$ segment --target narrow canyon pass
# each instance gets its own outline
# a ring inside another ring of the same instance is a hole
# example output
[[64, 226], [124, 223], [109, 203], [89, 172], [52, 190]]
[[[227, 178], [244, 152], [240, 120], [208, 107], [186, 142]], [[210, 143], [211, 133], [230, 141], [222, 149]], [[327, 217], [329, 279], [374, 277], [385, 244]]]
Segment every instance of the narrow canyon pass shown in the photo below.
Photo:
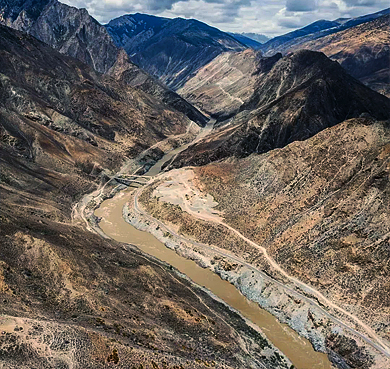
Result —
[[0, 0], [0, 369], [202, 368], [317, 369], [390, 369], [390, 190], [389, 9], [381, 9], [381, 2], [340, 2], [330, 8], [321, 2], [245, 2], [217, 1], [159, 2], [66, 0]]

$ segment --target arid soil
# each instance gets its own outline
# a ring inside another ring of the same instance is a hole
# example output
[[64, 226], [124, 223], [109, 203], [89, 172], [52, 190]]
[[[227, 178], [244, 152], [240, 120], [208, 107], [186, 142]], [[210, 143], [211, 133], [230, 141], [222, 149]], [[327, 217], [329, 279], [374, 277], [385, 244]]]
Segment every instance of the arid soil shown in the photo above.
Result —
[[388, 208], [387, 201], [389, 161], [389, 133], [387, 123], [374, 123], [361, 119], [347, 121], [340, 125], [322, 132], [308, 141], [292, 144], [283, 149], [259, 156], [253, 156], [241, 161], [233, 161], [207, 166], [197, 170], [201, 186], [211, 194], [219, 204], [218, 210], [223, 211], [225, 221], [256, 242], [267, 248], [269, 253], [286, 268], [304, 280], [322, 289], [339, 302], [358, 312], [382, 333], [384, 338], [389, 339], [388, 330], [380, 323], [387, 320], [390, 306], [387, 296], [388, 255], [386, 251], [388, 244]]
[[257, 65], [261, 55], [253, 50], [249, 49], [241, 52], [227, 52], [220, 55], [198, 71], [178, 92], [182, 96], [192, 103], [200, 108], [207, 113], [219, 118], [228, 117], [237, 112], [243, 103], [248, 101], [254, 91], [254, 87], [256, 80]]
[[[206, 294], [175, 274], [168, 266], [149, 260], [130, 248], [125, 248], [114, 242], [107, 243], [97, 236], [82, 232], [79, 228], [48, 221], [34, 223], [30, 217], [26, 218], [28, 230], [24, 231], [26, 224], [17, 223], [15, 219], [2, 211], [1, 237], [4, 241], [2, 245], [1, 284], [1, 351], [2, 362], [7, 368], [36, 367], [48, 368], [66, 365], [82, 368], [105, 368], [112, 354], [117, 350], [119, 362], [118, 367], [141, 366], [146, 368], [158, 366], [194, 367], [211, 366], [236, 368], [254, 364], [254, 359], [246, 354], [246, 345], [254, 345], [251, 350], [257, 351], [263, 340], [259, 334], [223, 305], [214, 301]], [[245, 339], [240, 347], [236, 344], [242, 335]]]
[[[197, 191], [212, 195], [219, 206], [210, 208], [211, 213], [198, 215], [202, 220], [196, 220], [192, 214], [197, 211], [193, 207], [183, 208], [181, 201], [169, 196], [168, 189], [174, 181], [168, 175], [163, 185], [157, 183], [143, 191], [140, 200], [151, 215], [172, 225], [177, 233], [187, 235], [198, 241], [224, 249], [242, 258], [261, 269], [267, 264], [260, 253], [222, 227], [206, 220], [222, 216], [227, 224], [266, 249], [268, 253], [286, 272], [318, 290], [337, 305], [355, 316], [374, 330], [384, 343], [390, 341], [388, 288], [388, 242], [389, 232], [388, 215], [389, 128], [387, 122], [377, 122], [367, 119], [352, 119], [318, 134], [307, 141], [293, 143], [284, 148], [261, 155], [252, 155], [245, 159], [233, 159], [193, 169], [198, 177], [191, 181], [198, 187]], [[381, 354], [375, 359], [359, 359], [359, 354], [349, 354], [342, 348], [344, 344], [332, 332], [326, 339], [327, 347], [339, 353], [348, 365], [378, 366], [381, 361]], [[174, 193], [178, 194], [178, 188], [173, 186]], [[185, 198], [192, 198], [189, 191]], [[273, 274], [272, 267], [267, 273]]]

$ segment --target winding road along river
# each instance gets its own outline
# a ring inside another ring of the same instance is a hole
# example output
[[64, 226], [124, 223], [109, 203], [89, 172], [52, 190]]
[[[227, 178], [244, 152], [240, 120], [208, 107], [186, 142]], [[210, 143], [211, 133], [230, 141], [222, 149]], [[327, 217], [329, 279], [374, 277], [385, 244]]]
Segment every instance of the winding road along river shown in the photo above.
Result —
[[[96, 216], [101, 217], [100, 227], [105, 234], [118, 241], [135, 245], [142, 251], [170, 264], [186, 275], [197, 284], [205, 287], [260, 328], [271, 342], [283, 352], [298, 369], [330, 369], [331, 365], [326, 355], [315, 351], [309, 341], [301, 337], [285, 324], [281, 324], [274, 316], [262, 309], [255, 303], [250, 301], [245, 297], [232, 285], [208, 269], [203, 269], [194, 262], [181, 257], [150, 234], [136, 229], [125, 221], [122, 216], [122, 210], [134, 188], [130, 188], [121, 192], [111, 199], [105, 200], [95, 212]], [[148, 171], [147, 175], [153, 176], [159, 173], [163, 165], [182, 150], [186, 149], [190, 145], [185, 145], [167, 154]], [[210, 128], [210, 125], [202, 133], [203, 137]]]

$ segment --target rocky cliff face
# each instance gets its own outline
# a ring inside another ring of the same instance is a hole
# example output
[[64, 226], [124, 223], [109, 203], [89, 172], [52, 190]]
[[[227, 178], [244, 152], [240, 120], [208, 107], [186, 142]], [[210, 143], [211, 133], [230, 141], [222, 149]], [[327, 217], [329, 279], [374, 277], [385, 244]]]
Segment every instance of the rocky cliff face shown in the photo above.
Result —
[[17, 1], [0, 2], [0, 8], [3, 8], [3, 24], [30, 34], [53, 47], [62, 53], [76, 58], [91, 66], [98, 72], [105, 73], [114, 65], [119, 51], [112, 41], [108, 33], [96, 20], [91, 17], [85, 9], [78, 9], [61, 3], [55, 0], [46, 1], [41, 2]]
[[112, 36], [118, 47], [123, 47], [135, 63], [173, 89], [181, 87], [196, 71], [222, 52], [229, 50], [236, 51], [246, 49], [244, 45], [228, 34], [195, 20], [175, 19], [168, 19], [139, 14], [127, 15], [113, 20], [106, 25], [108, 31]]
[[30, 34], [51, 46], [60, 52], [78, 59], [94, 68], [97, 72], [113, 75], [120, 80], [123, 72], [131, 70], [133, 76], [139, 74], [138, 82], [134, 84], [134, 78], [121, 78], [139, 90], [153, 95], [157, 90], [156, 96], [166, 104], [183, 113], [200, 125], [204, 125], [206, 121], [205, 117], [193, 107], [173, 92], [147, 75], [130, 61], [123, 51], [116, 46], [105, 28], [89, 15], [85, 9], [78, 9], [61, 3], [56, 0], [36, 2], [26, 1], [11, 1], [1, 0], [0, 5], [1, 16], [0, 23]]
[[292, 47], [287, 51], [294, 51], [298, 49], [306, 49], [323, 52], [330, 58], [339, 62], [347, 72], [373, 89], [390, 97], [390, 67], [389, 63], [390, 57], [389, 15], [385, 15], [372, 21], [320, 38], [314, 41], [306, 42]]
[[328, 59], [324, 54], [310, 51], [302, 50], [279, 60], [275, 63], [270, 71], [259, 74], [255, 87], [255, 91], [251, 99], [241, 107], [241, 112], [207, 139], [181, 154], [175, 165], [179, 166], [185, 163], [202, 164], [228, 156], [244, 157], [253, 153], [262, 153], [273, 149], [282, 147], [294, 141], [304, 140], [324, 129], [334, 125], [348, 118], [357, 117], [363, 113], [369, 114], [378, 119], [388, 119], [390, 112], [390, 101], [386, 97], [371, 90], [347, 74], [339, 64]]

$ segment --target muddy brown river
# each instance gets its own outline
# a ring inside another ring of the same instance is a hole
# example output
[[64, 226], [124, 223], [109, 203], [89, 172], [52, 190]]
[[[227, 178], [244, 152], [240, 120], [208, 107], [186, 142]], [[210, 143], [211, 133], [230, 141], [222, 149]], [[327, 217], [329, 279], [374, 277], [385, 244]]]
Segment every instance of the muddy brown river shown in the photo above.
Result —
[[[122, 209], [129, 199], [130, 193], [133, 189], [129, 189], [121, 192], [111, 199], [105, 200], [95, 212], [96, 216], [103, 218], [99, 224], [105, 234], [118, 241], [135, 245], [144, 252], [153, 256], [171, 265], [187, 276], [196, 283], [206, 288], [260, 328], [271, 342], [285, 354], [297, 369], [330, 369], [331, 365], [326, 355], [315, 351], [309, 341], [300, 336], [288, 326], [279, 322], [275, 317], [244, 296], [232, 285], [208, 269], [204, 269], [195, 263], [180, 256], [166, 246], [152, 235], [146, 232], [140, 231], [126, 222], [122, 216]], [[169, 153], [149, 170], [148, 175], [155, 175], [159, 173], [163, 164], [189, 145], [186, 145]]]

